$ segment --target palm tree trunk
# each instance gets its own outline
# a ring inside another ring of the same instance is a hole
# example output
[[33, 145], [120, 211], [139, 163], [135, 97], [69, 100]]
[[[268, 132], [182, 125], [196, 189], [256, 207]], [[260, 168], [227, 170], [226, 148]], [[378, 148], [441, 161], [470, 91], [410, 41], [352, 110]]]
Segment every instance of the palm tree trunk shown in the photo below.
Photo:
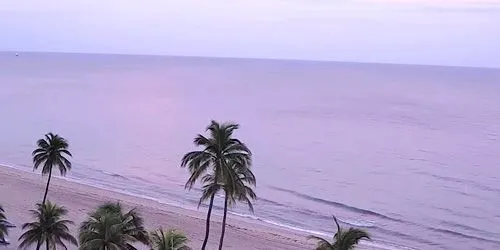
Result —
[[49, 250], [49, 241], [47, 237], [46, 242], [46, 250]]
[[36, 250], [39, 250], [41, 246], [41, 240], [38, 240], [37, 245], [37, 246]]
[[43, 200], [42, 205], [45, 205], [45, 203], [48, 192], [50, 181], [51, 180], [52, 166], [49, 170], [49, 175], [46, 187], [44, 196]]
[[228, 199], [229, 198], [227, 192], [225, 196], [224, 210], [222, 226], [222, 230], [220, 238], [219, 249], [220, 250], [222, 250], [224, 236], [225, 232], [226, 220], [227, 213]]
[[204, 250], [205, 250], [206, 246], [208, 242], [209, 235], [210, 223], [210, 219], [213, 206], [214, 199], [215, 197], [215, 193], [211, 196], [210, 200], [209, 207], [207, 214], [206, 225], [206, 231], [204, 241], [201, 249]]

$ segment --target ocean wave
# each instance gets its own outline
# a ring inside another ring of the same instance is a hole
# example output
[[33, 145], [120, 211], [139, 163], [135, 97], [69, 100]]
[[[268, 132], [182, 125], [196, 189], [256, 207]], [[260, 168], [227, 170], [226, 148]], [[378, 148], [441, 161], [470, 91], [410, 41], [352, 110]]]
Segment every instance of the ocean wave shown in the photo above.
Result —
[[341, 219], [339, 218], [338, 220], [346, 224], [357, 227], [363, 227], [368, 228], [376, 226], [374, 221], [369, 221], [357, 219]]
[[[492, 237], [495, 237], [500, 238], [500, 234], [496, 233], [496, 234], [492, 232], [484, 230], [471, 226], [458, 223], [456, 223], [448, 221], [441, 221], [440, 224], [451, 227], [456, 228], [460, 228], [468, 231], [482, 233], [480, 234], [492, 235]], [[494, 235], [496, 236], [493, 236]]]
[[428, 229], [432, 231], [444, 234], [446, 234], [461, 237], [469, 239], [472, 239], [487, 242], [499, 244], [500, 242], [499, 240], [490, 239], [473, 235], [467, 234], [452, 230], [439, 228], [433, 227], [425, 227]]
[[373, 241], [364, 241], [359, 244], [372, 248], [374, 248], [384, 250], [418, 250], [415, 248], [408, 247], [404, 246], [401, 246], [390, 243]]
[[331, 233], [318, 231], [307, 229], [275, 221], [263, 218], [257, 217], [257, 216], [230, 211], [227, 213], [241, 217], [255, 220], [259, 221], [276, 226], [298, 232], [307, 233], [314, 235], [326, 237], [332, 237]]
[[261, 198], [259, 196], [258, 201], [258, 202], [262, 202], [268, 204], [269, 206], [269, 204], [274, 206], [281, 207], [285, 206], [284, 204], [270, 200], [269, 199]]
[[[275, 226], [297, 232], [306, 233], [310, 235], [314, 235], [316, 236], [328, 238], [332, 237], [333, 233], [318, 231], [314, 230], [306, 229], [299, 227], [262, 218], [252, 215], [245, 214], [229, 211], [230, 214], [245, 218], [251, 219], [259, 221]], [[389, 243], [381, 242], [371, 240], [369, 241], [360, 241], [360, 245], [383, 250], [417, 250], [414, 248], [406, 247], [393, 244]], [[347, 223], [340, 219], [339, 220], [345, 223]]]
[[[123, 189], [113, 188], [103, 184], [90, 183], [84, 180], [85, 176], [81, 175], [82, 178], [66, 178], [66, 180], [76, 183], [92, 187], [106, 190], [136, 197], [149, 200], [163, 204], [193, 211], [197, 210], [197, 206], [187, 205], [176, 202], [168, 201], [164, 199], [155, 198], [147, 195], [142, 195], [135, 192], [125, 191]], [[332, 233], [325, 232], [308, 229], [264, 218], [253, 215], [228, 211], [232, 215], [253, 220], [295, 232], [305, 233], [322, 237], [331, 237]], [[359, 244], [366, 246], [384, 250], [414, 250], [411, 248], [404, 247], [383, 243], [377, 242], [372, 240], [373, 241], [363, 241]], [[343, 223], [355, 226], [373, 226], [372, 223], [354, 220], [342, 219], [338, 219]], [[19, 170], [26, 172], [32, 172], [27, 170], [24, 168], [18, 168], [14, 166], [5, 164], [0, 164], [2, 166]], [[100, 172], [107, 174], [105, 175], [113, 176], [113, 173], [111, 173], [100, 170]], [[222, 211], [222, 207], [214, 205], [215, 210]]]
[[187, 205], [177, 202], [168, 201], [164, 199], [155, 198], [147, 195], [138, 194], [137, 192], [123, 191], [123, 189], [114, 188], [101, 184], [94, 184], [89, 183], [82, 179], [78, 179], [70, 178], [66, 180], [73, 182], [81, 184], [92, 187], [101, 189], [118, 193], [143, 199], [144, 199], [156, 202], [160, 204], [162, 204], [170, 206], [182, 208], [188, 210], [197, 210], [196, 206], [193, 206]]
[[388, 220], [399, 222], [405, 222], [405, 221], [398, 219], [376, 212], [369, 210], [356, 207], [342, 203], [333, 201], [326, 200], [321, 198], [314, 197], [309, 195], [294, 191], [277, 187], [270, 186], [270, 188], [280, 191], [288, 193], [304, 199], [324, 204], [341, 208], [349, 210], [353, 212], [360, 213], [360, 214], [369, 215], [377, 217]]
[[[360, 219], [355, 219], [337, 218], [340, 222], [351, 226], [360, 227], [370, 228], [375, 226], [375, 222], [373, 221], [364, 220]], [[324, 215], [312, 210], [306, 209], [298, 209], [293, 212], [306, 216], [310, 217], [313, 216], [317, 219], [319, 219], [323, 221], [331, 221], [333, 224], [333, 219], [331, 215]]]
[[119, 178], [124, 180], [128, 180], [130, 179], [122, 175], [115, 173], [109, 172], [102, 170], [97, 170], [100, 172], [106, 175], [113, 177]]
[[[292, 212], [309, 217], [313, 216], [317, 219], [327, 221], [331, 221], [333, 222], [331, 215], [325, 215], [321, 214], [316, 211], [302, 208], [303, 209], [296, 209]], [[358, 219], [342, 219], [338, 218], [339, 221], [343, 223], [351, 226], [360, 227], [370, 228], [375, 226], [375, 222], [373, 221], [364, 220]], [[263, 198], [259, 198], [258, 201], [261, 204], [266, 205], [270, 205], [278, 207], [286, 207], [287, 209], [291, 209], [290, 206], [287, 206], [284, 204], [267, 199]]]
[[[460, 178], [456, 177], [444, 176], [436, 174], [429, 173], [424, 171], [419, 171], [414, 173], [418, 174], [428, 176], [441, 180], [453, 183], [458, 183], [464, 185], [471, 186], [475, 187], [484, 191], [498, 193], [500, 193], [500, 189], [481, 184], [474, 181]], [[469, 194], [471, 193], [466, 193]]]
[[[413, 234], [405, 232], [396, 231], [387, 229], [386, 227], [378, 227], [377, 225], [376, 230], [378, 232], [390, 236], [390, 238], [406, 239], [407, 240], [413, 242], [424, 243], [422, 244], [437, 246], [436, 242], [429, 241], [425, 236], [418, 234]], [[439, 247], [444, 248], [444, 245]]]

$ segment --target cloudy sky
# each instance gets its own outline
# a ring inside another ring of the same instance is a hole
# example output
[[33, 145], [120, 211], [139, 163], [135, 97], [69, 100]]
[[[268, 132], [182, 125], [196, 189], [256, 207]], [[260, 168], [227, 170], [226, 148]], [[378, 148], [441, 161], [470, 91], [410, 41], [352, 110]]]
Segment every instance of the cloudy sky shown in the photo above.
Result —
[[0, 4], [0, 51], [49, 51], [136, 54], [154, 54], [295, 59], [428, 64], [491, 67], [500, 67], [500, 0], [208, 0], [71, 0], [2, 0]]

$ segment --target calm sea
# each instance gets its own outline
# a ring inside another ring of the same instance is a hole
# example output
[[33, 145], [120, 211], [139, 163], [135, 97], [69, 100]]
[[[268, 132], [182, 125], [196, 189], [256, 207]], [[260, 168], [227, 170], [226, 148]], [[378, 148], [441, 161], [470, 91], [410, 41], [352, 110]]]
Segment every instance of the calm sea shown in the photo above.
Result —
[[373, 234], [373, 241], [367, 244], [393, 249], [500, 249], [500, 70], [444, 67], [286, 61], [135, 56], [52, 54], [25, 54], [1, 53], [0, 58], [0, 163], [30, 169], [34, 141], [50, 130], [70, 140], [75, 166], [69, 177], [95, 185], [115, 189], [186, 207], [196, 207], [199, 191], [185, 192], [183, 186], [188, 174], [178, 166], [182, 154], [195, 149], [191, 141], [211, 120], [239, 122], [242, 128], [235, 134], [248, 144], [254, 153], [254, 171], [258, 179], [256, 212], [251, 217], [244, 206], [233, 207], [233, 213], [300, 230], [329, 233], [335, 229], [330, 215], [338, 216], [345, 226], [363, 227]]

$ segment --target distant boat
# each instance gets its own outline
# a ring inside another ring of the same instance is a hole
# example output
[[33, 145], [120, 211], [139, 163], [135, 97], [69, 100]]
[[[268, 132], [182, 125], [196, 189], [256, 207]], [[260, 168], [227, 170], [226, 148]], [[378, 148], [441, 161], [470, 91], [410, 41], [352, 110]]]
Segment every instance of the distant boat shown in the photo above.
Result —
[[14, 55], [17, 57], [20, 55], [17, 53]]

